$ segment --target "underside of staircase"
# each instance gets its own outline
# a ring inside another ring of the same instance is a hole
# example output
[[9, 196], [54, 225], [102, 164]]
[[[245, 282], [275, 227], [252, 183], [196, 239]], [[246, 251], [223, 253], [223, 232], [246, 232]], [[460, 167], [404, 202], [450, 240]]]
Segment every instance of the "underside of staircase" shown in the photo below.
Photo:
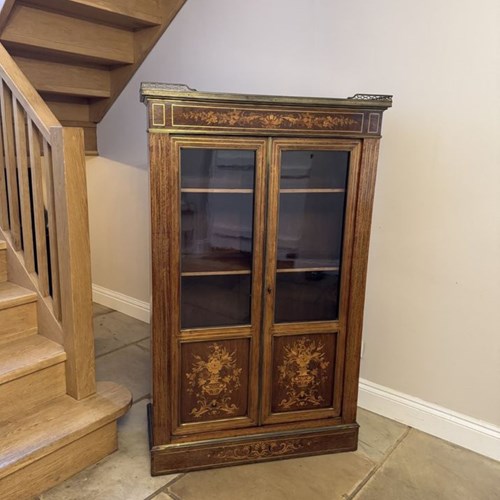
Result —
[[109, 382], [96, 382], [91, 296], [90, 253], [85, 165], [85, 155], [97, 155], [96, 124], [101, 120], [186, 0], [6, 0], [0, 12], [0, 500], [20, 500], [32, 498], [113, 452], [117, 447], [117, 419], [127, 411], [132, 402], [128, 389]]
[[178, 12], [186, 0], [6, 0], [0, 16], [0, 40], [63, 126], [84, 128], [86, 155], [97, 155], [96, 124], [100, 121]]

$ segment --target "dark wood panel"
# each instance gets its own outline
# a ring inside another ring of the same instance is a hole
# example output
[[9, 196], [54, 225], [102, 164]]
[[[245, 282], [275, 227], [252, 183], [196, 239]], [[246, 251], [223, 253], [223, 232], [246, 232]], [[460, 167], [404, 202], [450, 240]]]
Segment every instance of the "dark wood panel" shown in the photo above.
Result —
[[249, 348], [249, 341], [239, 339], [212, 342], [184, 343], [181, 348], [181, 422], [203, 422], [209, 420], [218, 420], [247, 415], [248, 402]]
[[338, 135], [343, 136], [380, 136], [382, 117], [381, 111], [336, 109], [330, 108], [319, 110], [302, 108], [302, 109], [283, 107], [272, 108], [268, 106], [257, 107], [245, 105], [237, 106], [226, 104], [211, 105], [207, 103], [193, 104], [187, 103], [150, 101], [150, 127], [159, 130], [163, 129], [185, 133], [210, 133], [246, 135], [271, 135], [328, 136]]
[[256, 435], [246, 439], [239, 439], [232, 442], [214, 440], [211, 444], [206, 442], [153, 448], [152, 453], [152, 474], [157, 475], [250, 463], [260, 462], [328, 453], [333, 453], [356, 450], [357, 446], [358, 426], [354, 424], [350, 426], [340, 426], [326, 430], [300, 431], [292, 433], [277, 433], [273, 436]]
[[309, 410], [333, 407], [333, 387], [335, 368], [336, 334], [315, 334], [313, 335], [293, 336], [289, 337], [283, 336], [274, 338], [273, 347], [273, 372], [272, 376], [273, 384], [271, 399], [271, 409], [273, 413], [287, 412], [299, 410]]

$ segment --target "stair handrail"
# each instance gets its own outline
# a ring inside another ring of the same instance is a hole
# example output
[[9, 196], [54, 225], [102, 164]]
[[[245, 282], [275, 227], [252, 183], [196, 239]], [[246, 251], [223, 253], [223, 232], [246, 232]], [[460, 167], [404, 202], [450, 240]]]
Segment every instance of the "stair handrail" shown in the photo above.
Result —
[[[94, 343], [92, 317], [90, 254], [84, 137], [82, 128], [63, 127], [56, 117], [0, 42], [0, 108], [1, 122], [0, 145], [0, 226], [34, 289], [40, 297], [38, 311], [45, 319], [39, 325], [40, 333], [62, 343], [67, 354], [66, 367], [67, 393], [79, 400], [96, 392]], [[51, 331], [51, 323], [59, 332], [59, 338]]]

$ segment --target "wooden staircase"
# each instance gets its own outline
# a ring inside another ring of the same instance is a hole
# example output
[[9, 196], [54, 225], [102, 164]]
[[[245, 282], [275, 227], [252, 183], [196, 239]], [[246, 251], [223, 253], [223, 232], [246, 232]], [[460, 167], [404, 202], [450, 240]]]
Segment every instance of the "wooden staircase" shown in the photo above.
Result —
[[129, 391], [115, 384], [109, 383], [98, 383], [96, 393], [79, 401], [67, 395], [66, 376], [67, 354], [62, 345], [39, 334], [37, 308], [38, 296], [36, 292], [8, 281], [7, 246], [5, 241], [0, 241], [0, 464], [0, 499], [5, 500], [18, 500], [32, 497], [101, 459], [116, 449], [116, 419], [125, 413], [130, 404], [131, 397]]
[[0, 40], [63, 126], [84, 128], [85, 135], [85, 147], [87, 155], [97, 155], [96, 124], [100, 121], [182, 6], [186, 0], [26, 0], [20, 1], [6, 0], [0, 15]]
[[117, 447], [116, 421], [130, 406], [131, 396], [128, 390], [112, 383], [96, 383], [91, 293], [90, 252], [85, 163], [85, 154], [97, 154], [96, 126], [186, 0], [6, 0], [0, 12], [0, 500], [23, 500], [35, 496], [112, 452]]

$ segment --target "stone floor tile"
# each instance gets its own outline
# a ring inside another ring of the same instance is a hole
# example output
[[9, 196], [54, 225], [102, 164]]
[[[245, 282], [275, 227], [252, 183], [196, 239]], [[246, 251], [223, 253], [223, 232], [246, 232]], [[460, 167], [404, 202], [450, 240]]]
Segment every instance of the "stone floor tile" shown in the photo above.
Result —
[[96, 356], [100, 356], [104, 354], [138, 341], [149, 337], [150, 329], [148, 324], [115, 311], [109, 313], [101, 314], [94, 318], [94, 332]]
[[133, 400], [136, 401], [150, 394], [151, 390], [151, 368], [150, 353], [135, 345], [128, 346], [100, 357], [96, 359], [96, 377], [98, 381], [112, 381], [120, 384], [126, 387], [132, 392]]
[[154, 496], [151, 500], [175, 500], [171, 496], [164, 492], [160, 492], [158, 495]]
[[149, 338], [137, 343], [137, 345], [145, 349], [150, 350], [151, 342], [151, 341]]
[[188, 473], [168, 488], [168, 492], [183, 500], [302, 500], [306, 499], [323, 500], [344, 499], [365, 477], [373, 467], [373, 463], [358, 453], [341, 453], [343, 454], [326, 455], [239, 466]]
[[142, 500], [160, 489], [177, 476], [171, 475], [154, 477], [150, 476], [150, 459], [147, 434], [146, 411], [147, 400], [133, 405], [130, 411], [119, 422], [118, 436], [119, 442], [119, 447], [118, 451], [91, 467], [74, 476], [41, 496], [41, 500]]
[[114, 311], [114, 310], [105, 306], [93, 302], [93, 317], [95, 317], [101, 314], [106, 314]]
[[366, 410], [358, 408], [358, 413], [357, 420], [360, 425], [358, 451], [366, 456], [376, 462], [380, 461], [393, 445], [406, 433], [409, 428], [405, 425]]
[[486, 500], [500, 499], [500, 463], [424, 433], [412, 429], [387, 460], [354, 498], [358, 500]]

